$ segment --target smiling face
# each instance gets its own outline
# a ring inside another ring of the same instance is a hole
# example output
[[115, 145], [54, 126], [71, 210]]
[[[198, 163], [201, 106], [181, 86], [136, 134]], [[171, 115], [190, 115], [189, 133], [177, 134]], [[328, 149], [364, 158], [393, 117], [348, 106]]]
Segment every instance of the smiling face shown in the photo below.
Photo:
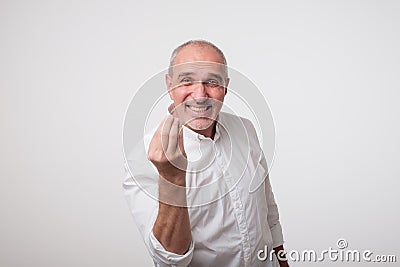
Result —
[[175, 111], [181, 122], [193, 130], [208, 137], [213, 137], [215, 120], [219, 113], [223, 103], [229, 81], [227, 77], [226, 68], [220, 55], [214, 48], [208, 46], [188, 45], [180, 50], [176, 56], [173, 64], [172, 73], [166, 75], [166, 81], [170, 96], [174, 103]]

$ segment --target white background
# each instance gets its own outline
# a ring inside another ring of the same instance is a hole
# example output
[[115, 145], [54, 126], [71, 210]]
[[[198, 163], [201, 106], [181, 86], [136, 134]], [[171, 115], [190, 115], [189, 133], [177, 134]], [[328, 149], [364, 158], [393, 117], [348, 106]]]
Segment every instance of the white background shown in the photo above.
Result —
[[[126, 205], [121, 185], [123, 177], [122, 128], [125, 111], [135, 91], [150, 77], [166, 67], [173, 48], [188, 39], [203, 38], [216, 43], [226, 54], [230, 65], [245, 74], [259, 86], [268, 100], [275, 119], [277, 134], [277, 149], [271, 179], [276, 198], [280, 209], [287, 250], [313, 249], [319, 251], [335, 246], [339, 237], [347, 238], [349, 249], [371, 250], [376, 254], [395, 254], [400, 257], [398, 194], [400, 172], [399, 155], [400, 39], [400, 1], [260, 1], [252, 4], [241, 1], [214, 2], [210, 1], [148, 1], [144, 4], [127, 1], [9, 1], [0, 0], [0, 212], [0, 266], [150, 266], [151, 262]], [[326, 263], [298, 263], [291, 266], [323, 266], [331, 264]], [[348, 263], [335, 263], [339, 266], [354, 266]], [[393, 266], [397, 264], [377, 264], [377, 266]]]

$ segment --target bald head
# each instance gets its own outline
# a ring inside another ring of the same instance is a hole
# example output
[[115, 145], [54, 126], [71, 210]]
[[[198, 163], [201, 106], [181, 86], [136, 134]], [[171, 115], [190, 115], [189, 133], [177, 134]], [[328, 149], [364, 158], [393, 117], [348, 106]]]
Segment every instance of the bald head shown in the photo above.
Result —
[[217, 46], [210, 42], [203, 40], [191, 40], [182, 44], [175, 49], [172, 54], [170, 59], [169, 70], [169, 74], [172, 75], [172, 70], [174, 65], [177, 65], [189, 62], [202, 61], [206, 61], [213, 62], [225, 65], [227, 69], [227, 61], [223, 53]]

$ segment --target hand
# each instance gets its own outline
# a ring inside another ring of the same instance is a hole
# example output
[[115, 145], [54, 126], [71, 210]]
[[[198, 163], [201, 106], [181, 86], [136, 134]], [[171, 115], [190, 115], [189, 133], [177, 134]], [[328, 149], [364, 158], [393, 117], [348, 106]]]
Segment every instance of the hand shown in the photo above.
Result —
[[153, 136], [149, 146], [148, 155], [149, 160], [154, 164], [158, 171], [160, 176], [173, 183], [178, 185], [185, 186], [185, 182], [187, 163], [186, 154], [183, 145], [183, 133], [181, 130], [181, 124], [178, 118], [171, 115], [168, 115], [161, 123]]

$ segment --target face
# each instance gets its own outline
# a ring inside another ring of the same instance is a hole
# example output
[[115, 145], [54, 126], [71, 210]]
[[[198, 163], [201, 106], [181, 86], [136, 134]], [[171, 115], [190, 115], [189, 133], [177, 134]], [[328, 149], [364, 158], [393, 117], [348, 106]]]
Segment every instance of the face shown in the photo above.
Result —
[[180, 118], [181, 122], [193, 130], [206, 136], [211, 136], [215, 120], [221, 110], [229, 80], [226, 73], [226, 68], [220, 55], [212, 48], [207, 47], [189, 46], [183, 48], [177, 55], [174, 62], [174, 66], [172, 70], [172, 75], [166, 75], [166, 81], [171, 99], [173, 100], [176, 114]]

